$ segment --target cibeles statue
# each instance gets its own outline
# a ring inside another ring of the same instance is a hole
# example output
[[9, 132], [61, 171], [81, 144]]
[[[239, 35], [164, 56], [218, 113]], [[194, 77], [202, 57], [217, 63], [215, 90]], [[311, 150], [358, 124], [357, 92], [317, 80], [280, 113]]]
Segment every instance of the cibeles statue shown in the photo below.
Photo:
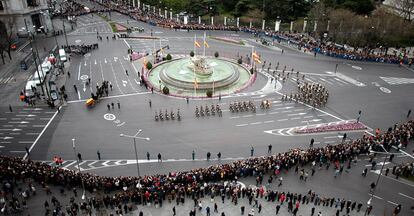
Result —
[[203, 76], [208, 76], [212, 75], [213, 71], [210, 66], [206, 63], [205, 58], [201, 57], [192, 57], [190, 58], [192, 62], [192, 64], [188, 67], [197, 74]]

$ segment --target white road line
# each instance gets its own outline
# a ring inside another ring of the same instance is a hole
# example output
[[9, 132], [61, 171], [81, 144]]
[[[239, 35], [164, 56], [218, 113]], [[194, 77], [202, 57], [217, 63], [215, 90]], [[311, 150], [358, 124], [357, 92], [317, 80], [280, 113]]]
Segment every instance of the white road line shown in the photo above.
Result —
[[246, 115], [241, 117], [244, 117], [242, 118], [252, 117], [254, 115]]
[[116, 84], [122, 95], [123, 94], [124, 94], [120, 86], [119, 85], [118, 80], [117, 82], [116, 74], [114, 68], [111, 61], [110, 63], [109, 61], [109, 63], [111, 67], [111, 69], [114, 75], [115, 81]]
[[321, 117], [322, 116], [327, 116], [327, 114], [318, 114], [317, 116]]
[[398, 204], [391, 201], [387, 201], [387, 202], [396, 206], [398, 205]]
[[102, 67], [101, 60], [99, 62], [101, 74], [102, 76], [102, 81], [104, 81], [104, 76]]
[[268, 114], [270, 114], [271, 115], [280, 113], [278, 112], [272, 112]]
[[257, 125], [263, 123], [261, 122], [253, 122], [255, 123], [250, 123], [250, 125]]
[[31, 144], [35, 141], [18, 141], [18, 143], [22, 143]]
[[46, 125], [32, 125], [32, 127], [44, 127]]
[[327, 141], [323, 143], [329, 144], [337, 142], [335, 141]]
[[414, 200], [414, 198], [405, 194], [401, 193], [397, 193], [402, 196], [403, 196], [412, 200]]
[[[57, 110], [54, 115], [53, 115], [49, 121], [40, 133], [39, 135], [30, 147], [29, 149], [29, 153], [30, 153], [42, 135], [46, 130], [50, 124], [56, 116], [58, 112]], [[24, 161], [27, 157], [28, 155], [27, 152], [23, 158]]]
[[50, 119], [51, 118], [38, 118], [41, 120], [46, 120], [46, 121]]
[[78, 82], [80, 80], [80, 76], [81, 66], [81, 62], [79, 63], [78, 72]]
[[236, 119], [241, 117], [239, 116], [235, 116], [233, 117], [228, 118], [230, 119]]
[[322, 137], [325, 139], [335, 139], [339, 137], [337, 136], [330, 136], [326, 137]]
[[291, 118], [291, 120], [296, 120], [301, 118], [299, 117], [294, 117], [296, 118]]
[[32, 132], [34, 133], [26, 133], [26, 135], [37, 135], [41, 133]]
[[16, 150], [12, 151], [8, 151], [11, 153], [25, 153], [27, 151], [23, 151]]
[[236, 125], [236, 127], [241, 127], [249, 125], [247, 124], [238, 124], [240, 125]]
[[[151, 94], [151, 92], [141, 92], [137, 93], [133, 93], [120, 95], [116, 95], [104, 97], [99, 100], [102, 100], [116, 98], [132, 96], [140, 95]], [[66, 103], [76, 103], [85, 102], [86, 100], [85, 98], [84, 100], [79, 100], [69, 101]], [[230, 110], [221, 110], [224, 112], [228, 111]]]
[[274, 122], [274, 120], [269, 120], [271, 121], [266, 121], [262, 122], [265, 123], [265, 124]]
[[[136, 90], [132, 84], [132, 82], [130, 78], [128, 77], [130, 76], [127, 76], [129, 83], [130, 87], [136, 92], [138, 92], [138, 90]], [[123, 68], [124, 71], [126, 71], [125, 67], [123, 65], [121, 60], [119, 60], [119, 64], [120, 63], [122, 68]], [[141, 78], [139, 77], [138, 77], [139, 79]]]
[[[64, 166], [63, 168], [67, 168], [72, 165], [76, 163], [77, 161], [76, 160]], [[25, 155], [25, 157], [26, 157], [26, 156]]]
[[256, 116], [262, 116], [267, 114], [265, 113], [259, 113], [261, 114], [256, 114]]
[[280, 119], [277, 121], [287, 121], [289, 119]]
[[375, 198], [378, 199], [383, 200], [383, 198], [375, 195], [373, 195], [369, 193], [368, 194], [370, 197], [371, 195]]
[[292, 112], [292, 110], [288, 110], [286, 111], [282, 111], [282, 113], [285, 113]]

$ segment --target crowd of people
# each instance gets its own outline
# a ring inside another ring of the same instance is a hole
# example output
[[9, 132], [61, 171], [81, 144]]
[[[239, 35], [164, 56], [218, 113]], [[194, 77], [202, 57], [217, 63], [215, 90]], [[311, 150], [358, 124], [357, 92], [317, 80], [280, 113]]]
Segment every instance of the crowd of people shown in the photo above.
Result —
[[330, 56], [333, 57], [352, 60], [378, 62], [397, 64], [406, 64], [411, 67], [413, 60], [413, 54], [410, 55], [408, 51], [404, 50], [400, 53], [387, 54], [387, 52], [374, 52], [379, 49], [373, 47], [365, 47], [361, 49], [349, 49], [344, 46], [331, 42], [326, 42], [314, 38], [309, 35], [290, 32], [276, 32], [270, 29], [266, 29], [264, 30], [253, 27], [218, 24], [200, 24], [196, 21], [185, 24], [176, 20], [161, 16], [157, 13], [150, 10], [131, 9], [126, 5], [121, 4], [115, 5], [108, 2], [101, 4], [105, 7], [131, 17], [131, 18], [157, 26], [174, 29], [199, 30], [212, 30], [241, 31], [251, 33], [260, 36], [266, 36], [272, 38], [272, 40], [280, 42], [283, 41], [295, 46], [299, 49], [312, 52]]
[[[73, 191], [82, 186], [91, 193], [101, 191], [107, 194], [117, 193], [113, 196], [108, 196], [102, 201], [104, 206], [113, 205], [125, 210], [122, 206], [134, 203], [143, 204], [162, 205], [163, 200], [176, 201], [178, 204], [184, 202], [186, 196], [195, 199], [205, 196], [223, 196], [223, 191], [227, 191], [224, 195], [230, 196], [237, 203], [239, 192], [243, 193], [243, 189], [224, 184], [225, 181], [232, 182], [244, 177], [252, 176], [256, 177], [261, 185], [265, 173], [280, 179], [280, 185], [283, 181], [280, 174], [293, 168], [298, 169], [309, 164], [313, 166], [320, 166], [334, 164], [335, 176], [339, 175], [346, 162], [349, 168], [351, 162], [358, 156], [370, 153], [370, 149], [377, 149], [380, 144], [386, 149], [390, 149], [392, 145], [400, 148], [407, 145], [409, 140], [412, 140], [414, 133], [414, 121], [411, 120], [403, 124], [394, 126], [384, 133], [372, 136], [364, 134], [362, 138], [346, 143], [317, 148], [303, 149], [295, 149], [282, 153], [278, 153], [270, 156], [254, 157], [230, 163], [210, 166], [206, 168], [202, 168], [165, 174], [138, 176], [127, 176], [111, 177], [99, 176], [89, 173], [79, 173], [75, 171], [50, 166], [41, 162], [10, 157], [0, 156], [1, 180], [3, 184], [4, 193], [2, 202], [4, 207], [11, 208], [16, 205], [15, 200], [6, 200], [7, 194], [12, 191], [10, 184], [22, 181], [27, 183], [26, 197], [33, 189], [32, 180], [42, 185], [45, 189], [50, 185], [66, 188], [73, 188]], [[89, 209], [85, 207], [92, 204], [85, 203], [83, 207], [74, 203], [65, 210], [74, 216], [79, 209]], [[267, 199], [273, 193], [276, 200], [280, 201], [279, 194], [275, 191], [267, 190], [260, 193], [267, 193]], [[398, 169], [406, 173], [413, 173], [413, 165]], [[100, 200], [93, 199], [89, 202], [96, 202]], [[93, 204], [94, 208], [101, 205]]]

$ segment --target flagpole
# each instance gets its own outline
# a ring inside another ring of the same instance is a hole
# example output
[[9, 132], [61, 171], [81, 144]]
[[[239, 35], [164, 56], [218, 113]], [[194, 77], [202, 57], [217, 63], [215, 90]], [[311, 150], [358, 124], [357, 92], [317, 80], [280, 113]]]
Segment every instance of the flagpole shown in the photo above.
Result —
[[203, 54], [205, 58], [206, 52], [206, 32], [204, 32], [204, 36], [203, 49]]
[[254, 64], [253, 55], [254, 51], [254, 47], [252, 45], [251, 59], [251, 65], [253, 69], [254, 65], [252, 64]]
[[194, 57], [196, 54], [196, 33], [194, 36]]

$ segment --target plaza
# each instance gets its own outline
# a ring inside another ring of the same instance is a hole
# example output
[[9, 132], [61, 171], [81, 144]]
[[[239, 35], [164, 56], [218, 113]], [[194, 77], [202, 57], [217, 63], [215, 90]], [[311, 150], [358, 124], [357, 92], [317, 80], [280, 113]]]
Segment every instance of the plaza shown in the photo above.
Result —
[[[24, 165], [46, 170], [52, 169], [66, 177], [67, 185], [51, 177], [48, 183], [54, 196], [65, 206], [73, 195], [73, 187], [77, 188], [76, 202], [82, 203], [81, 194], [89, 198], [104, 199], [106, 195], [123, 196], [129, 192], [134, 193], [141, 187], [151, 187], [146, 179], [163, 179], [167, 182], [187, 172], [197, 180], [197, 187], [222, 188], [225, 181], [235, 181], [254, 191], [264, 188], [270, 192], [257, 200], [263, 206], [262, 215], [274, 215], [276, 206], [281, 202], [265, 200], [271, 191], [306, 195], [311, 190], [319, 200], [301, 203], [297, 215], [310, 215], [313, 206], [324, 215], [335, 215], [339, 207], [325, 205], [338, 198], [362, 205], [360, 211], [352, 208], [350, 215], [365, 215], [368, 207], [372, 205], [371, 215], [390, 215], [398, 205], [402, 205], [401, 215], [411, 215], [414, 196], [412, 180], [397, 176], [394, 167], [405, 167], [413, 163], [412, 135], [407, 138], [406, 146], [383, 145], [379, 134], [386, 137], [390, 127], [394, 136], [402, 136], [395, 128], [411, 133], [414, 85], [414, 69], [406, 64], [393, 64], [345, 59], [307, 51], [296, 46], [248, 31], [178, 29], [150, 23], [125, 14], [121, 6], [108, 12], [106, 6], [93, 1], [77, 1], [83, 5], [100, 11], [77, 16], [75, 28], [58, 37], [56, 43], [79, 46], [98, 43], [99, 47], [82, 55], [70, 54], [62, 72], [56, 75], [57, 88], [65, 87], [66, 99], [60, 98], [53, 109], [40, 99], [32, 106], [16, 99], [31, 76], [24, 71], [9, 72], [2, 66], [5, 75], [1, 78], [0, 152], [3, 163], [20, 164], [9, 158], [20, 157], [24, 159]], [[222, 193], [218, 188], [217, 194], [207, 190], [198, 200], [203, 204], [201, 212], [193, 202], [195, 195], [185, 193], [185, 204], [178, 205], [166, 195], [163, 206], [153, 196], [150, 203], [127, 202], [131, 208], [126, 215], [171, 215], [174, 205], [178, 215], [187, 215], [195, 207], [198, 215], [206, 215], [206, 207], [211, 208], [211, 215], [240, 215], [240, 206], [246, 206], [245, 215], [253, 209], [258, 216], [258, 207], [239, 197], [236, 205], [231, 193], [225, 193], [225, 201], [220, 200]], [[30, 215], [45, 215], [44, 201], [51, 199], [40, 182], [36, 182], [38, 200], [34, 195], [27, 200]], [[76, 172], [86, 176], [97, 175], [98, 182], [121, 180], [121, 185], [113, 186], [108, 193], [101, 187], [94, 191], [92, 180], [84, 181], [69, 181]], [[113, 27], [102, 17], [110, 17], [110, 21], [131, 28], [145, 29], [143, 33], [135, 30], [128, 38], [112, 32]], [[56, 45], [51, 37], [37, 37], [36, 42], [40, 52], [45, 54]], [[347, 157], [332, 161], [320, 159], [312, 149], [318, 149], [325, 156], [338, 154], [338, 150]], [[91, 108], [85, 102], [96, 94], [106, 81], [108, 85]], [[199, 108], [220, 107], [222, 115], [210, 113], [196, 114]], [[177, 114], [179, 109], [180, 118], [156, 120], [154, 114]], [[94, 215], [116, 214], [114, 208], [103, 208], [100, 214], [95, 205], [92, 211]], [[280, 206], [280, 215], [292, 215], [287, 203]], [[145, 55], [132, 61], [129, 50]], [[302, 170], [309, 175], [307, 181], [299, 180]], [[295, 162], [278, 163], [274, 161], [284, 161], [286, 156]], [[374, 181], [378, 187], [372, 192], [369, 185]], [[219, 205], [219, 213], [213, 213], [214, 203]], [[209, 180], [198, 180], [200, 172]], [[262, 44], [262, 39], [272, 41], [271, 45]], [[263, 183], [257, 183], [258, 176], [263, 176]], [[67, 197], [62, 195], [60, 188], [64, 188]], [[131, 176], [132, 180], [125, 180], [122, 176]], [[360, 174], [366, 169], [368, 173], [365, 177]], [[340, 175], [336, 172], [341, 166], [343, 171]], [[216, 176], [210, 172], [221, 173], [222, 177]], [[22, 52], [30, 52], [28, 45]], [[346, 215], [347, 207], [339, 215]], [[371, 135], [378, 143], [370, 141]], [[283, 184], [277, 186], [282, 176]], [[58, 165], [55, 158], [62, 158]], [[391, 172], [385, 175], [385, 168]], [[359, 149], [357, 153], [349, 149]], [[371, 162], [376, 161], [376, 169]], [[19, 166], [16, 170], [25, 170]]]

